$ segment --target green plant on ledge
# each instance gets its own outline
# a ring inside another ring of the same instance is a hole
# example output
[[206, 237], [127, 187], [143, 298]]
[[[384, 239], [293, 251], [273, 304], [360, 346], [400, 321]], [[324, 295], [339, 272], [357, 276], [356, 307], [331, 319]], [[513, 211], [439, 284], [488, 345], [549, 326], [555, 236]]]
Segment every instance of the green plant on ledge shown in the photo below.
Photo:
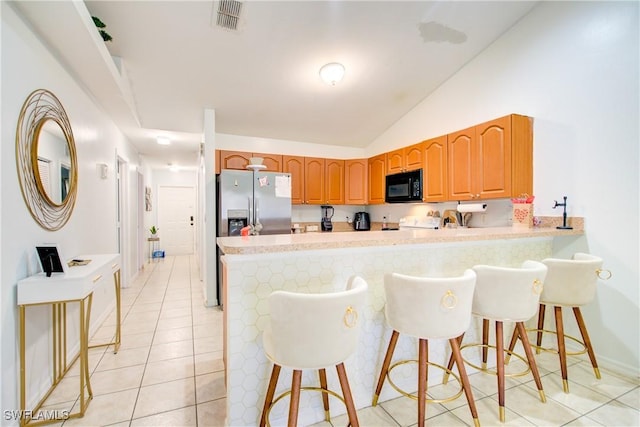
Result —
[[104, 42], [107, 42], [112, 41], [112, 37], [103, 29], [106, 28], [106, 24], [105, 24], [98, 18], [94, 16], [92, 16], [93, 21], [95, 25], [99, 30], [98, 30]]
[[157, 228], [154, 224], [149, 230], [152, 235], [155, 236], [159, 230], [159, 228]]

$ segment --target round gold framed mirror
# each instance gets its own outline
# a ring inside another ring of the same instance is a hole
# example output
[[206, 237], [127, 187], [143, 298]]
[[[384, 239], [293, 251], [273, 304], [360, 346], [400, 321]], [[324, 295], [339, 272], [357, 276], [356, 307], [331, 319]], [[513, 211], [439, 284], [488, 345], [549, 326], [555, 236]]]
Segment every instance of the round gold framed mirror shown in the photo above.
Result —
[[30, 94], [23, 105], [18, 122], [16, 136], [16, 158], [18, 175], [23, 196], [32, 216], [41, 227], [53, 231], [62, 228], [68, 221], [74, 208], [77, 191], [77, 160], [75, 143], [68, 117], [60, 102], [54, 94], [44, 89], [38, 89]]

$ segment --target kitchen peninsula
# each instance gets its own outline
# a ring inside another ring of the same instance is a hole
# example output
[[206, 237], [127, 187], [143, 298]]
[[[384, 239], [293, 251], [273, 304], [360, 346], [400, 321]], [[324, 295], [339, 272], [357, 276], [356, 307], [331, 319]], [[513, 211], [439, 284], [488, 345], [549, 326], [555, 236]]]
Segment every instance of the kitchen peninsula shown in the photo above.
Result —
[[[553, 255], [554, 240], [576, 239], [584, 234], [580, 225], [572, 230], [558, 230], [554, 227], [526, 228], [511, 227], [323, 233], [316, 233], [218, 238], [217, 243], [223, 253], [223, 291], [225, 342], [224, 354], [227, 386], [227, 425], [258, 425], [271, 367], [262, 349], [262, 332], [269, 320], [268, 297], [275, 290], [318, 293], [342, 290], [351, 275], [359, 275], [367, 281], [369, 288], [365, 312], [360, 314], [362, 328], [358, 350], [345, 364], [356, 408], [370, 407], [376, 380], [390, 334], [384, 318], [384, 298], [383, 281], [385, 273], [396, 272], [419, 276], [453, 276], [476, 264], [518, 266], [526, 259], [540, 260]], [[299, 423], [305, 425], [324, 420], [324, 412], [320, 396], [316, 393], [303, 393], [301, 397]], [[394, 383], [408, 391], [414, 391], [416, 372], [411, 364], [394, 371]], [[394, 359], [416, 359], [415, 340], [400, 336]], [[445, 365], [448, 354], [444, 342], [434, 341], [430, 346], [430, 361]], [[281, 424], [287, 417], [289, 399], [283, 399], [271, 412], [271, 424]], [[283, 370], [276, 394], [290, 387], [291, 370]], [[317, 374], [312, 371], [303, 374], [303, 385], [317, 385]], [[391, 387], [386, 387], [379, 398], [380, 402], [399, 396]], [[467, 334], [469, 341], [475, 341], [481, 325], [474, 321]], [[329, 388], [340, 390], [336, 375], [328, 371]], [[336, 401], [331, 408], [332, 417], [345, 412], [345, 408]], [[470, 353], [465, 356], [477, 361], [476, 356]]]

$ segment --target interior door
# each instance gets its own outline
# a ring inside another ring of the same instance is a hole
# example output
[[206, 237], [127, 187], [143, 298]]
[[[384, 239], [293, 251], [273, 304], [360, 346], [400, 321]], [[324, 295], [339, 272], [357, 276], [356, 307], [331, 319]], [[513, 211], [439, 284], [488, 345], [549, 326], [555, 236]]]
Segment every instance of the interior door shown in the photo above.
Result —
[[160, 248], [164, 250], [166, 255], [178, 255], [193, 254], [194, 250], [194, 245], [195, 213], [196, 209], [195, 198], [195, 187], [182, 187], [160, 186], [158, 194], [158, 217], [160, 244]]

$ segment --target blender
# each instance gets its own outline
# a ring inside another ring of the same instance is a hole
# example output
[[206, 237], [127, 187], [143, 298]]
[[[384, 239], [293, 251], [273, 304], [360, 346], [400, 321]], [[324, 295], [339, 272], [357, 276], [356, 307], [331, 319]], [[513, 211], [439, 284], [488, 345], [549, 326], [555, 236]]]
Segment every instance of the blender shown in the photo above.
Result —
[[321, 222], [321, 231], [332, 231], [332, 224], [331, 220], [334, 214], [334, 207], [326, 205], [322, 205], [321, 208], [322, 215]]

